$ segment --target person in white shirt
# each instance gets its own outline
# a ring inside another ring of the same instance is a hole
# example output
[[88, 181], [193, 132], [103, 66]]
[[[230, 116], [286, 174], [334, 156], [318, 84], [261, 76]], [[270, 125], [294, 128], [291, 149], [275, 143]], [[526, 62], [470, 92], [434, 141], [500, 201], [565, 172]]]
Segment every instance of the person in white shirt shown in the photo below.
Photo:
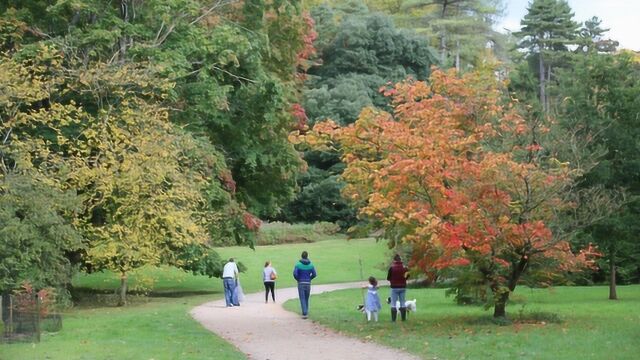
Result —
[[224, 265], [222, 277], [225, 295], [225, 301], [227, 307], [233, 307], [233, 296], [236, 285], [236, 281], [238, 274], [238, 268], [233, 258], [230, 258], [228, 262]]
[[265, 289], [265, 303], [269, 302], [268, 301], [268, 297], [270, 291], [271, 293], [273, 302], [275, 302], [275, 281], [277, 277], [277, 272], [272, 266], [270, 261], [266, 261], [265, 266], [263, 272], [263, 281]]

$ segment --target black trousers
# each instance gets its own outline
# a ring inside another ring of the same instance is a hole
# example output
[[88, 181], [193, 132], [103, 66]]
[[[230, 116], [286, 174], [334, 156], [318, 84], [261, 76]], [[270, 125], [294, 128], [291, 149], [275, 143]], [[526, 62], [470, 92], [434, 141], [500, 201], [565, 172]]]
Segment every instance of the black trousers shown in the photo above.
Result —
[[269, 291], [270, 293], [271, 291], [272, 299], [275, 303], [275, 283], [274, 281], [270, 281], [270, 282], [265, 281], [264, 283], [265, 291], [265, 302], [269, 301], [268, 300]]

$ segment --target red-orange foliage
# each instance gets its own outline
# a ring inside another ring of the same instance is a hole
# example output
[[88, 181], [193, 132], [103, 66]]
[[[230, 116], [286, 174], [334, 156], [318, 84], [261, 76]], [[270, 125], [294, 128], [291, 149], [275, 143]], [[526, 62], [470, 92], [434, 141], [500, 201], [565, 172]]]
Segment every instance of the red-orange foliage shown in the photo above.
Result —
[[243, 217], [243, 222], [246, 228], [250, 231], [257, 232], [259, 229], [261, 224], [262, 224], [261, 220], [252, 214], [248, 212], [244, 212]]
[[412, 265], [427, 273], [450, 268], [472, 268], [481, 273], [485, 286], [490, 287], [496, 297], [496, 316], [504, 316], [504, 305], [523, 274], [531, 266], [550, 276], [557, 270], [573, 270], [587, 263], [586, 253], [573, 254], [568, 243], [555, 237], [548, 225], [562, 209], [572, 205], [563, 201], [562, 195], [570, 186], [575, 175], [567, 164], [560, 163], [537, 143], [536, 136], [546, 130], [540, 123], [531, 124], [519, 114], [513, 101], [504, 101], [502, 84], [498, 83], [491, 72], [466, 74], [460, 78], [455, 72], [434, 70], [429, 82], [406, 81], [383, 91], [393, 99], [394, 114], [366, 108], [354, 124], [343, 128], [330, 121], [316, 125], [306, 139], [311, 144], [325, 144], [325, 140], [339, 143], [346, 166], [343, 177], [347, 184], [343, 194], [358, 203], [360, 216], [369, 219], [386, 231], [386, 236], [395, 243], [402, 242], [412, 248]]
[[[14, 292], [15, 300], [14, 304], [16, 311], [23, 313], [34, 313], [38, 311], [41, 318], [48, 315], [54, 305], [55, 290], [51, 288], [47, 288], [36, 291], [32, 285], [27, 282], [23, 282], [20, 289]], [[36, 301], [40, 301], [38, 305], [36, 305]]]

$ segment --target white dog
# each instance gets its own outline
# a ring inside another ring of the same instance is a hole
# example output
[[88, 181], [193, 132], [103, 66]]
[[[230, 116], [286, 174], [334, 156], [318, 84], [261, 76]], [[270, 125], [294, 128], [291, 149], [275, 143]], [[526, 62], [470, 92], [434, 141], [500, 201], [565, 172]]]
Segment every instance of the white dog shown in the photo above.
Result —
[[[404, 306], [409, 312], [416, 312], [417, 310], [416, 304], [417, 300], [415, 299], [411, 300], [406, 300]], [[398, 301], [397, 299], [395, 308], [399, 308], [401, 307], [399, 299]], [[387, 303], [389, 304], [391, 303], [391, 299], [389, 296], [387, 299]]]

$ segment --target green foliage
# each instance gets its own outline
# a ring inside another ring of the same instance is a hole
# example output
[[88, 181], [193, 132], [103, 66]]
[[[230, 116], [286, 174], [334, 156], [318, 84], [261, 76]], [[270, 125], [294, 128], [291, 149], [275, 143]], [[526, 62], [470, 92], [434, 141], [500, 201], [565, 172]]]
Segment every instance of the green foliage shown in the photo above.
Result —
[[305, 175], [301, 177], [300, 184], [302, 190], [294, 201], [289, 204], [284, 210], [282, 217], [289, 220], [301, 222], [306, 221], [327, 221], [336, 223], [343, 228], [346, 228], [355, 222], [355, 210], [345, 202], [341, 195], [341, 191], [345, 184], [339, 181], [339, 175], [333, 175], [328, 171], [322, 170], [318, 168], [311, 167]]
[[[39, 120], [47, 124], [54, 121], [68, 122], [64, 117], [73, 109], [60, 106], [50, 108], [48, 112], [40, 109], [48, 104], [41, 100], [46, 97], [49, 88], [55, 88], [59, 81], [46, 77], [47, 67], [55, 67], [58, 62], [49, 49], [44, 48], [41, 57], [31, 59], [30, 66], [26, 66], [5, 56], [0, 56], [0, 143], [0, 250], [0, 290], [10, 291], [26, 281], [39, 288], [49, 286], [60, 287], [70, 282], [72, 265], [65, 255], [84, 249], [75, 219], [81, 210], [80, 201], [74, 189], [64, 189], [58, 178], [47, 177], [47, 173], [38, 171], [38, 167], [47, 168], [51, 167], [62, 173], [69, 172], [68, 165], [56, 152], [45, 147], [45, 143], [58, 135], [48, 127], [38, 128]], [[42, 133], [43, 137], [35, 141], [13, 141], [34, 132]]]
[[505, 2], [501, 0], [366, 0], [368, 4], [375, 9], [392, 15], [398, 25], [405, 28], [414, 29], [428, 40], [430, 44], [438, 49], [440, 65], [445, 68], [454, 67], [459, 70], [463, 70], [481, 65], [487, 58], [486, 47], [490, 44], [495, 54], [500, 58], [505, 58], [504, 36], [492, 29], [497, 17], [501, 15]]
[[620, 266], [619, 278], [623, 283], [640, 281], [640, 270], [637, 265], [640, 251], [637, 241], [638, 226], [640, 185], [640, 161], [637, 155], [640, 151], [640, 133], [638, 123], [638, 115], [640, 111], [640, 66], [631, 54], [623, 53], [616, 55], [591, 52], [583, 56], [576, 56], [572, 70], [559, 73], [558, 91], [564, 99], [559, 105], [559, 122], [562, 127], [573, 130], [575, 135], [587, 145], [586, 152], [599, 155], [599, 162], [583, 176], [580, 186], [587, 188], [601, 187], [612, 192], [624, 191], [627, 200], [613, 213], [584, 231], [577, 240], [582, 242], [593, 241], [597, 243], [605, 255], [601, 266], [607, 271], [611, 263]]
[[[168, 120], [169, 113], [161, 104], [172, 84], [154, 76], [156, 68], [135, 64], [114, 65], [97, 62], [83, 68], [62, 56], [55, 46], [37, 43], [20, 48], [10, 57], [3, 57], [0, 65], [7, 75], [0, 79], [0, 87], [7, 89], [0, 98], [2, 121], [0, 128], [3, 140], [1, 158], [2, 172], [16, 171], [40, 179], [46, 179], [46, 184], [59, 191], [79, 194], [80, 208], [66, 218], [82, 232], [84, 243], [81, 251], [74, 251], [74, 262], [81, 262], [89, 270], [114, 270], [124, 274], [141, 266], [163, 264], [186, 267], [195, 271], [216, 275], [211, 259], [184, 259], [198, 247], [207, 254], [211, 240], [220, 243], [230, 238], [237, 244], [245, 241], [241, 234], [249, 228], [245, 223], [246, 212], [234, 198], [225, 177], [228, 173], [222, 154], [210, 145], [171, 124]], [[207, 230], [217, 234], [212, 240]], [[61, 272], [59, 276], [69, 276], [69, 272]], [[52, 220], [38, 219], [46, 224]]]
[[0, 292], [18, 288], [24, 282], [28, 282], [38, 289], [50, 286], [60, 288], [71, 282], [74, 268], [65, 254], [83, 249], [80, 234], [70, 220], [79, 209], [79, 200], [73, 191], [62, 191], [41, 180], [28, 174], [11, 173], [0, 175]]
[[[0, 1], [0, 6], [16, 14], [8, 19], [24, 21], [21, 35], [9, 30], [6, 37], [23, 39], [22, 44], [6, 44], [11, 49], [47, 39], [64, 49], [66, 61], [77, 61], [69, 67], [85, 66], [94, 62], [134, 64], [151, 69], [157, 76], [174, 82], [164, 102], [170, 109], [170, 119], [209, 139], [225, 156], [240, 199], [249, 210], [259, 215], [274, 214], [292, 195], [301, 161], [286, 137], [294, 122], [290, 109], [296, 99], [298, 56], [308, 27], [296, 2], [287, 1], [269, 2], [246, 2], [241, 6], [233, 6], [228, 2], [212, 3], [201, 0], [158, 0], [139, 2], [128, 0], [117, 4], [94, 0], [88, 1], [56, 0], [43, 7], [42, 2]], [[26, 36], [38, 29], [46, 29], [46, 35]]]
[[252, 244], [257, 220], [250, 212], [260, 215], [275, 214], [293, 195], [296, 175], [303, 162], [286, 138], [295, 121], [290, 109], [297, 100], [304, 39], [311, 30], [296, 1], [248, 1], [238, 5], [200, 0], [166, 0], [106, 2], [100, 0], [0, 1], [0, 47], [3, 53], [0, 79], [3, 151], [1, 155], [3, 170], [10, 168], [40, 176], [55, 190], [78, 193], [82, 204], [78, 212], [67, 219], [82, 231], [85, 246], [81, 252], [75, 252], [74, 262], [80, 262], [89, 270], [107, 269], [126, 273], [141, 266], [168, 264], [213, 277], [220, 273], [213, 245]]
[[421, 80], [428, 77], [431, 65], [436, 62], [434, 53], [424, 39], [408, 31], [396, 29], [390, 17], [380, 14], [370, 13], [363, 8], [346, 12], [339, 7], [333, 8], [324, 5], [312, 10], [312, 14], [316, 20], [318, 33], [317, 49], [323, 65], [309, 69], [310, 76], [305, 93], [305, 108], [309, 117], [312, 122], [329, 118], [339, 123], [346, 124], [353, 122], [362, 108], [373, 105], [384, 108], [389, 100], [379, 93], [379, 88], [389, 82], [396, 82], [409, 76]]

